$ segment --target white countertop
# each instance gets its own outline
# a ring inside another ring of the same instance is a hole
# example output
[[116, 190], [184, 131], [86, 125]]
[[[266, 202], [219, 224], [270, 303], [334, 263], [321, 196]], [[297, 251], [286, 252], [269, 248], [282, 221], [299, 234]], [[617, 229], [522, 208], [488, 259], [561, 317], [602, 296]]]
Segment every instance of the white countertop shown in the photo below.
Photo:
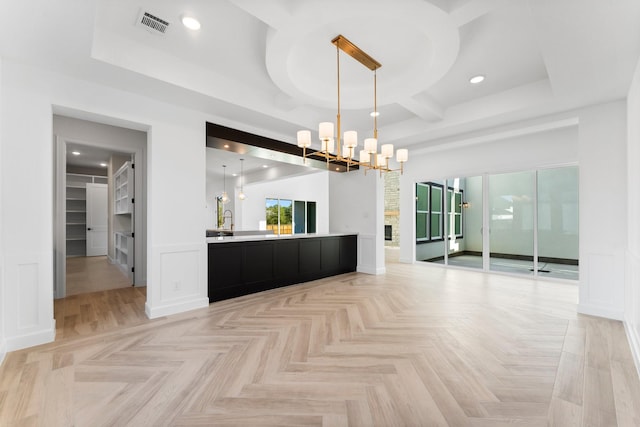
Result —
[[262, 235], [233, 236], [215, 237], [210, 237], [206, 238], [206, 243], [218, 243], [241, 242], [247, 241], [276, 240], [297, 239], [310, 238], [327, 237], [340, 236], [355, 235], [358, 233], [330, 233], [326, 234], [303, 234], [281, 235], [270, 234]]

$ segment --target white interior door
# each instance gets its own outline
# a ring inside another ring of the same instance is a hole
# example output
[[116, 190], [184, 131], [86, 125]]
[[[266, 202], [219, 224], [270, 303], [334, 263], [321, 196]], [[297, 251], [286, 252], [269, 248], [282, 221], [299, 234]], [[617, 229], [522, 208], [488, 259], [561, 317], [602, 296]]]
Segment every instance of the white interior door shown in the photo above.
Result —
[[88, 183], [86, 186], [87, 227], [86, 240], [86, 252], [87, 256], [94, 256], [107, 255], [107, 250], [108, 240], [107, 236], [108, 230], [108, 188], [107, 184], [98, 184]]

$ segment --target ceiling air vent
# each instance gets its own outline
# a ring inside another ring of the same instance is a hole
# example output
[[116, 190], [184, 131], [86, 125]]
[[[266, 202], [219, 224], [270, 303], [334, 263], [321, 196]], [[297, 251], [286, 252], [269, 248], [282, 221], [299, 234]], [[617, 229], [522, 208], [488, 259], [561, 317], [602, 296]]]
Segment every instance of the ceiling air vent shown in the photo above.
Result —
[[165, 34], [170, 23], [154, 15], [147, 12], [142, 11], [138, 20], [138, 26], [141, 26], [153, 33]]

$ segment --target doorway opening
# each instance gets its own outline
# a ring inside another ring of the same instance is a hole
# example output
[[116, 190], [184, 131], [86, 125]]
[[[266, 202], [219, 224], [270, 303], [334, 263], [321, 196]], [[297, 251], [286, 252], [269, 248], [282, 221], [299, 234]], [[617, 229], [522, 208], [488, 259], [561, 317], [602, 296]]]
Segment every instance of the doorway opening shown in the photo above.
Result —
[[134, 235], [134, 207], [128, 200], [133, 199], [134, 184], [130, 166], [135, 164], [135, 156], [131, 153], [125, 153], [66, 141], [66, 169], [64, 177], [65, 207], [65, 239], [66, 253], [65, 296], [120, 288], [133, 285], [134, 252], [132, 235]]
[[146, 286], [146, 247], [145, 200], [143, 175], [147, 136], [146, 132], [134, 130], [63, 116], [53, 115], [54, 142], [56, 146], [55, 177], [54, 241], [56, 246], [54, 299], [58, 299], [88, 293], [134, 286], [141, 287]]

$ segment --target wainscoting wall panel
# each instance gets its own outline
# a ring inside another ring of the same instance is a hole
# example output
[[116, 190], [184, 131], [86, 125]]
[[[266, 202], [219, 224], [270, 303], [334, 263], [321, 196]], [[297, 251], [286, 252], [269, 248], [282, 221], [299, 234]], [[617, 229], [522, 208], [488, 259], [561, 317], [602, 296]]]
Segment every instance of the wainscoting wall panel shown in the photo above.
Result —
[[[604, 317], [617, 320], [624, 320], [624, 297], [623, 293], [625, 277], [625, 256], [623, 251], [614, 251], [610, 253], [587, 253], [584, 257], [582, 252], [580, 258], [585, 263], [581, 265], [580, 284], [580, 301], [578, 307], [580, 313]], [[586, 274], [582, 274], [583, 268]]]
[[148, 279], [147, 294], [147, 302], [145, 306], [145, 312], [149, 318], [155, 318], [208, 306], [206, 279], [206, 244], [194, 244], [192, 245], [174, 245], [151, 248], [153, 252], [151, 274]]
[[54, 341], [55, 335], [55, 323], [53, 316], [52, 260], [50, 253], [25, 253], [8, 255], [4, 259], [4, 272], [5, 294], [2, 302], [4, 311], [8, 314], [5, 328], [6, 350], [10, 351]]
[[640, 257], [632, 252], [628, 250], [626, 260], [626, 268], [625, 317], [624, 321], [625, 329], [627, 335], [637, 371], [640, 377]]
[[384, 267], [378, 268], [378, 259], [376, 243], [377, 239], [377, 235], [364, 235], [360, 234], [358, 237], [358, 264], [357, 271], [364, 273], [377, 275], [378, 274], [384, 274]]

